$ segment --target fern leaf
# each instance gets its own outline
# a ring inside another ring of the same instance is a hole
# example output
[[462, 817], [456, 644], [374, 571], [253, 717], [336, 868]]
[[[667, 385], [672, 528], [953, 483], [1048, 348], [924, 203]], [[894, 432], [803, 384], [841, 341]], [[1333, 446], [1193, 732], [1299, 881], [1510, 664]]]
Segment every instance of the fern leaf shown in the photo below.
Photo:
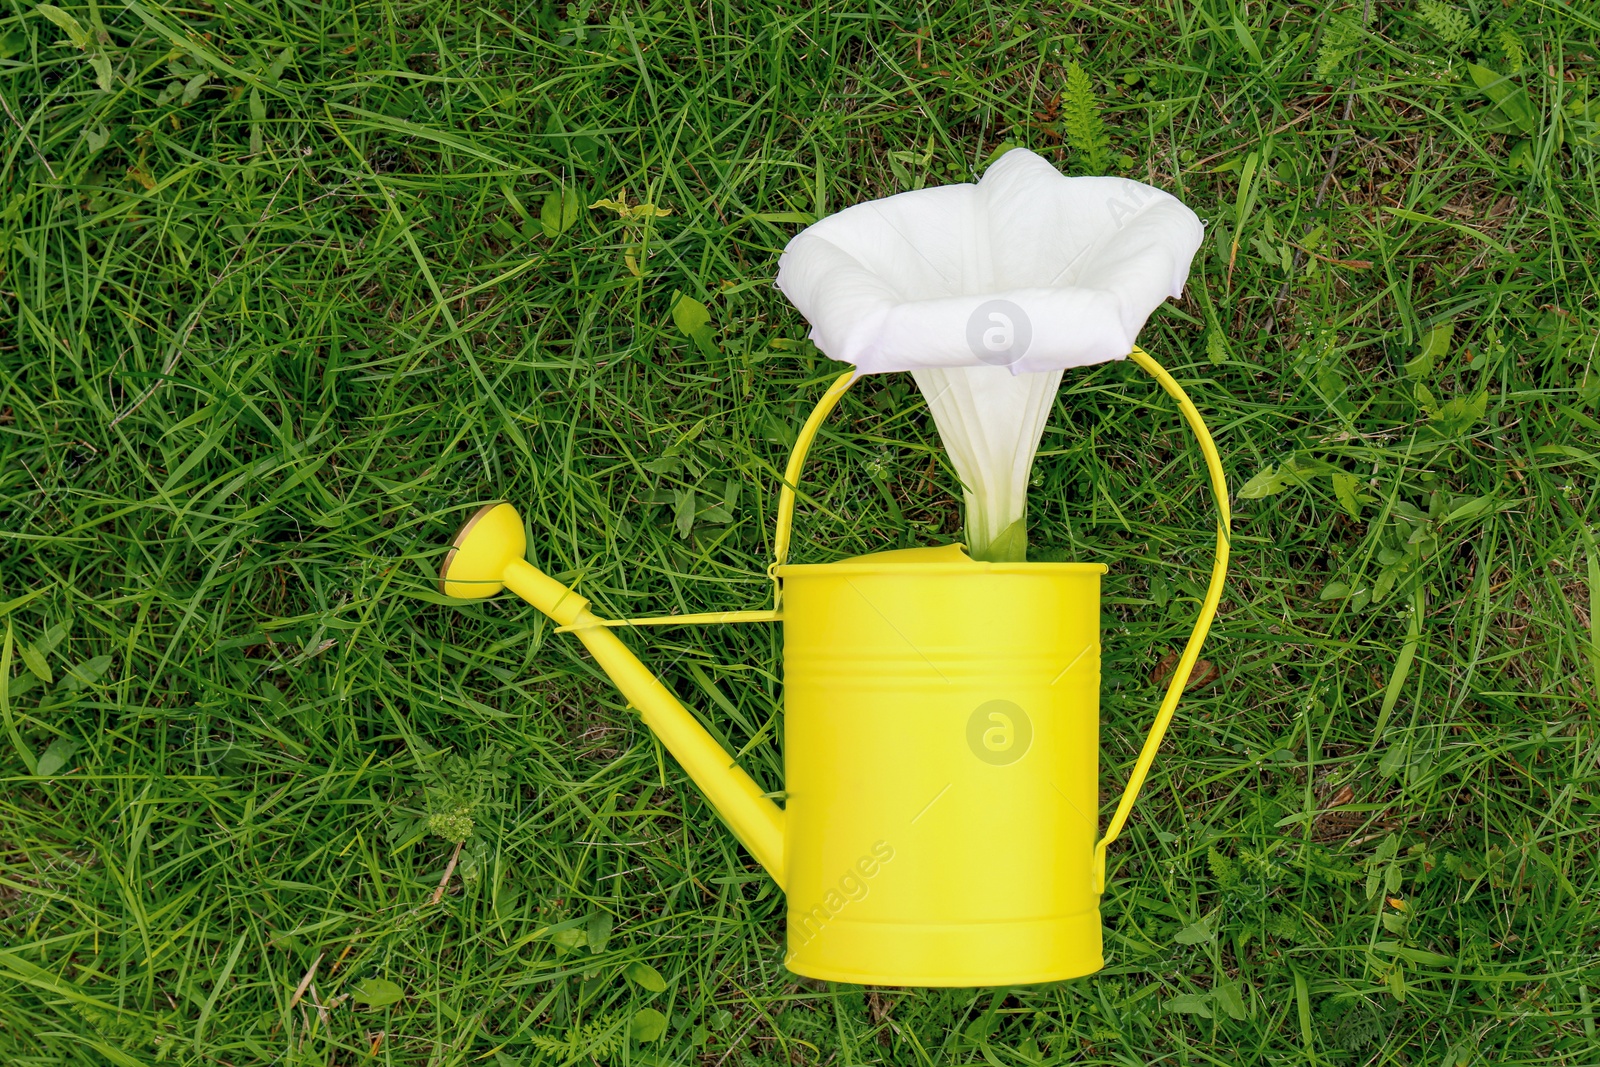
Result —
[[1206, 331], [1205, 340], [1207, 357], [1211, 363], [1218, 365], [1225, 363], [1232, 357], [1225, 337], [1219, 327], [1214, 325]]
[[1230, 890], [1238, 887], [1241, 881], [1237, 864], [1213, 845], [1208, 851], [1208, 864], [1218, 887], [1224, 890]]
[[1331, 18], [1324, 30], [1318, 53], [1317, 68], [1318, 77], [1323, 80], [1330, 79], [1347, 57], [1356, 51], [1361, 45], [1364, 32], [1359, 22], [1346, 14], [1339, 14]]
[[549, 1057], [564, 1057], [568, 1055], [570, 1047], [566, 1039], [553, 1037], [546, 1035], [534, 1033], [528, 1035], [528, 1041], [535, 1049]]
[[546, 1058], [563, 1067], [588, 1059], [596, 1060], [614, 1055], [622, 1047], [627, 1019], [622, 1015], [610, 1014], [602, 1016], [593, 1022], [568, 1029], [563, 1039], [536, 1033], [528, 1035], [529, 1044]]
[[1266, 853], [1257, 853], [1241, 847], [1238, 858], [1238, 863], [1265, 882], [1274, 883], [1283, 881], [1287, 876], [1287, 871]]
[[1094, 174], [1104, 174], [1109, 164], [1110, 141], [1089, 77], [1079, 64], [1070, 61], [1065, 65], [1066, 79], [1062, 104], [1062, 120], [1068, 144], [1076, 154], [1083, 158], [1085, 169]]
[[1459, 48], [1464, 48], [1472, 44], [1477, 36], [1469, 14], [1439, 0], [1419, 0], [1418, 12], [1423, 21], [1437, 34], [1447, 42]]
[[1498, 22], [1495, 27], [1496, 40], [1506, 60], [1509, 70], [1514, 73], [1521, 70], [1527, 63], [1527, 55], [1520, 39], [1506, 22]]
[[584, 1057], [597, 1059], [609, 1056], [619, 1050], [626, 1021], [624, 1017], [619, 1015], [605, 1015], [583, 1028], [579, 1035], [581, 1043], [578, 1049]]

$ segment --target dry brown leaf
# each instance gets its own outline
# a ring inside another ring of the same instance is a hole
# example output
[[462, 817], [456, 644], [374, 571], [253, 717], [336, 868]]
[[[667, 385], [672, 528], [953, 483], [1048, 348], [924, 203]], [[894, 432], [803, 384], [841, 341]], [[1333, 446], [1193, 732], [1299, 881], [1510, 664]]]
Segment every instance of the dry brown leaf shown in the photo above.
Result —
[[[1215, 681], [1220, 677], [1220, 672], [1210, 660], [1198, 659], [1185, 686], [1186, 691], [1196, 689]], [[1161, 657], [1151, 675], [1151, 686], [1159, 686], [1165, 684], [1175, 670], [1180, 658], [1179, 653], [1169, 652]]]

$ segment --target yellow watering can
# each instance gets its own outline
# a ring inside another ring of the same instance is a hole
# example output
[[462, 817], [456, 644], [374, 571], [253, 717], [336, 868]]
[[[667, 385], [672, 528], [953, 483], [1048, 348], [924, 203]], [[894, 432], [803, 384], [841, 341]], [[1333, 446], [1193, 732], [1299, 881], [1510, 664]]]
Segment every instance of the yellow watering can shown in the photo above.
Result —
[[[1107, 832], [1097, 841], [1100, 563], [979, 563], [957, 544], [869, 554], [828, 564], [787, 564], [796, 487], [808, 447], [856, 372], [837, 378], [804, 424], [785, 472], [777, 516], [774, 609], [632, 620], [601, 620], [580, 595], [525, 562], [525, 531], [516, 510], [504, 502], [481, 509], [462, 529], [440, 571], [445, 596], [482, 599], [507, 587], [578, 637], [742, 842], [787, 894], [789, 970], [813, 978], [874, 985], [981, 986], [1046, 982], [1090, 974], [1103, 966], [1099, 897], [1104, 888], [1105, 850], [1123, 828], [1192, 669], [1221, 595], [1228, 551], [1227, 491], [1220, 460], [1201, 417], [1176, 380], [1137, 347], [1130, 356], [1176, 398], [1204, 453], [1220, 515], [1214, 568], [1200, 614]], [[778, 807], [614, 635], [611, 626], [782, 621], [784, 626], [785, 806]]]

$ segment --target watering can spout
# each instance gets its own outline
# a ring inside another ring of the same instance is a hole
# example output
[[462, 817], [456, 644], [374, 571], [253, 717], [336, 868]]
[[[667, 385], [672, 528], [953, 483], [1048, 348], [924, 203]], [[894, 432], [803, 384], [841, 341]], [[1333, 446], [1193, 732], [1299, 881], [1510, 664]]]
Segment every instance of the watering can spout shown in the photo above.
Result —
[[441, 568], [440, 589], [447, 596], [477, 599], [493, 596], [506, 587], [578, 637], [643, 720], [676, 759], [743, 844], [780, 886], [784, 887], [784, 813], [604, 623], [590, 612], [587, 600], [525, 561], [526, 536], [520, 517], [511, 504], [499, 503], [482, 509], [465, 525]]

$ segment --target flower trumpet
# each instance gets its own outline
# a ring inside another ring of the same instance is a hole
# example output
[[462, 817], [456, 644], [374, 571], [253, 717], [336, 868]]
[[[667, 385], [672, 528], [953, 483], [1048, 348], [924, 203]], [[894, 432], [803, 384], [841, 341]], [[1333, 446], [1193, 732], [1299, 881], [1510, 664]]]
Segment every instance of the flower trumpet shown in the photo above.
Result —
[[979, 182], [923, 189], [856, 205], [814, 223], [791, 240], [781, 258], [776, 284], [812, 324], [811, 339], [829, 357], [856, 365], [860, 373], [912, 371], [964, 487], [968, 548], [975, 559], [1023, 559], [1026, 543], [1025, 518], [1028, 478], [1063, 369], [1125, 358], [1149, 315], [1167, 298], [1180, 296], [1204, 229], [1196, 214], [1172, 195], [1130, 179], [1065, 176], [1030, 150], [1013, 149], [991, 166]]

